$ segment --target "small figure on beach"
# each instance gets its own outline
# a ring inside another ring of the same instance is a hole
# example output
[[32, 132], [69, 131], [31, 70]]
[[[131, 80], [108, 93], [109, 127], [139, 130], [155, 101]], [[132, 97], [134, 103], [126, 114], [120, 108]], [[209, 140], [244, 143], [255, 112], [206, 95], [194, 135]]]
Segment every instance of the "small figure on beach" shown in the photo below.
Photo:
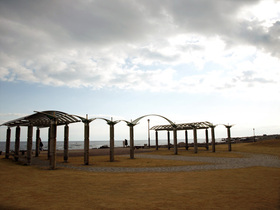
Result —
[[125, 140], [125, 147], [129, 146], [128, 145], [128, 142], [126, 138]]
[[43, 151], [43, 144], [41, 140], [41, 138], [39, 138], [40, 144], [40, 151]]

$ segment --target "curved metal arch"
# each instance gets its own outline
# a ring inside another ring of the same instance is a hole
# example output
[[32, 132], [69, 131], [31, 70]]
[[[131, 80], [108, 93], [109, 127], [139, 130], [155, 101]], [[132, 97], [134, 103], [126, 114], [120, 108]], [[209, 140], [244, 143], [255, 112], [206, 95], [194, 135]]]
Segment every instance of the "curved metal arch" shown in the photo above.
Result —
[[150, 116], [157, 116], [162, 118], [166, 120], [170, 123], [173, 128], [176, 128], [177, 126], [174, 122], [165, 117], [161, 115], [155, 114], [147, 114], [149, 115], [145, 115], [138, 118], [131, 122], [129, 122], [130, 124], [135, 125], [139, 122], [142, 118]]

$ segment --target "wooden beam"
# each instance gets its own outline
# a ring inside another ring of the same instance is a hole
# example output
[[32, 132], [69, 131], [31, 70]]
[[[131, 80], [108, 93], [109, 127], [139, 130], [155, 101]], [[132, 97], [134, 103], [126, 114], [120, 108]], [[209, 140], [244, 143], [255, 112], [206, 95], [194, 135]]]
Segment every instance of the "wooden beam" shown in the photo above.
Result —
[[197, 130], [195, 126], [193, 129], [194, 143], [194, 153], [197, 153], [198, 151], [197, 138]]
[[10, 148], [11, 134], [11, 129], [12, 128], [8, 127], [6, 133], [6, 147], [5, 158], [8, 159], [9, 158]]
[[51, 129], [49, 126], [48, 131], [48, 148], [47, 159], [50, 160], [50, 143], [51, 133]]
[[173, 128], [173, 133], [174, 147], [174, 154], [177, 155], [178, 153], [177, 138], [177, 129], [175, 128]]
[[85, 121], [87, 122], [84, 122], [84, 163], [85, 165], [89, 165], [89, 128], [90, 130], [89, 125], [89, 121]]
[[20, 127], [18, 126], [16, 127], [15, 142], [15, 155], [14, 157], [15, 161], [18, 161], [19, 157], [20, 140]]
[[129, 125], [130, 129], [130, 158], [133, 159], [134, 159], [134, 125]]
[[114, 124], [112, 123], [110, 123], [110, 162], [113, 162], [114, 160]]
[[56, 143], [57, 127], [57, 123], [55, 119], [53, 119], [52, 121], [51, 119], [50, 135], [50, 169], [54, 170], [56, 167]]
[[231, 134], [230, 130], [231, 126], [227, 126], [227, 130], [228, 140], [228, 151], [231, 151], [232, 150], [231, 145]]
[[40, 141], [40, 131], [39, 127], [37, 127], [36, 134], [36, 145], [35, 156], [38, 157], [39, 155]]
[[170, 150], [170, 131], [168, 129], [167, 134], [168, 147], [168, 150]]
[[211, 126], [211, 130], [212, 142], [212, 152], [215, 152], [215, 129], [214, 131], [215, 127], [216, 126]]
[[67, 123], [64, 127], [64, 162], [66, 163], [68, 162], [68, 158], [69, 154], [68, 153], [69, 137], [69, 127]]
[[205, 129], [206, 145], [206, 149], [208, 152], [209, 148], [209, 142], [208, 129]]
[[33, 126], [31, 123], [28, 127], [27, 140], [27, 165], [31, 165], [32, 153], [32, 146], [33, 130]]
[[189, 147], [188, 144], [188, 132], [189, 131], [185, 130], [185, 147], [187, 151]]
[[155, 134], [156, 147], [156, 150], [158, 150], [158, 131], [156, 129]]

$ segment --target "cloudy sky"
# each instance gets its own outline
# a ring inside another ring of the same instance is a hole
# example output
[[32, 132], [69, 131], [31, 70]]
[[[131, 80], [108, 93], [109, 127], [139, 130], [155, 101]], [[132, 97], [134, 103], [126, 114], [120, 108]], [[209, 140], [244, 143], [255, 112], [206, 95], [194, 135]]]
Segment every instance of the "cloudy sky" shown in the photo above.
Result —
[[[33, 113], [33, 111], [58, 110], [73, 114], [92, 117], [100, 116], [109, 118], [130, 120], [146, 114], [154, 113], [163, 115], [177, 123], [207, 121], [217, 124], [236, 124], [232, 129], [232, 136], [252, 135], [254, 127], [257, 135], [280, 133], [280, 1], [272, 0], [161, 0], [146, 1], [86, 0], [36, 1], [28, 0], [12, 1], [0, 1], [0, 123]], [[98, 121], [91, 124], [91, 139], [108, 139], [108, 127], [104, 121]], [[136, 127], [135, 139], [145, 139], [147, 135], [147, 119], [143, 119]], [[83, 124], [72, 125], [69, 138], [82, 141]], [[126, 124], [116, 126], [116, 139], [129, 138]], [[226, 129], [221, 126], [217, 130], [217, 137], [226, 137]], [[167, 123], [157, 118], [151, 118], [151, 125]], [[5, 129], [2, 125], [0, 140], [5, 140]]]

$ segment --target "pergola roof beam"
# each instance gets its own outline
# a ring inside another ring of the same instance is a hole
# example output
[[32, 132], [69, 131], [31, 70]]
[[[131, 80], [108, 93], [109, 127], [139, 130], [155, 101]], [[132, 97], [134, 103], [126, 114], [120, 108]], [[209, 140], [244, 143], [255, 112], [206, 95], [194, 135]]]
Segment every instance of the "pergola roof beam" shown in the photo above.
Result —
[[1, 125], [11, 126], [9, 127], [20, 126], [26, 126], [31, 125], [39, 127], [48, 127], [51, 125], [51, 121], [52, 119], [56, 119], [57, 123], [57, 125], [63, 125], [78, 122], [80, 122], [80, 120], [74, 116], [63, 112], [51, 110], [50, 111], [46, 111], [40, 112], [34, 111], [37, 113], [23, 117], [10, 121], [7, 122]]

